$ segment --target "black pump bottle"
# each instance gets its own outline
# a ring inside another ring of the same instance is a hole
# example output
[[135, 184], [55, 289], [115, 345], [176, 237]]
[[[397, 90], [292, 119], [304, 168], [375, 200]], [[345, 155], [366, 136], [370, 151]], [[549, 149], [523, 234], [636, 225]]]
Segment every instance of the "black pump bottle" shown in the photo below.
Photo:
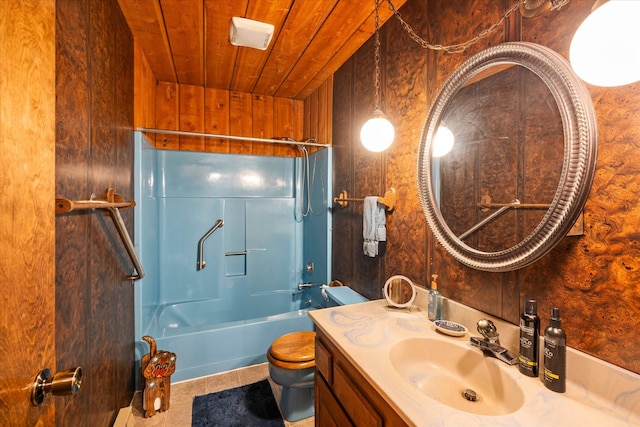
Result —
[[551, 312], [550, 325], [545, 329], [544, 338], [544, 383], [547, 388], [556, 392], [563, 393], [566, 391], [566, 335], [564, 331], [561, 327], [560, 312], [559, 308], [554, 307]]
[[537, 302], [533, 299], [527, 299], [525, 303], [524, 311], [520, 318], [520, 340], [519, 363], [519, 369], [522, 374], [532, 377], [538, 377], [539, 371], [539, 347], [540, 321], [537, 315]]

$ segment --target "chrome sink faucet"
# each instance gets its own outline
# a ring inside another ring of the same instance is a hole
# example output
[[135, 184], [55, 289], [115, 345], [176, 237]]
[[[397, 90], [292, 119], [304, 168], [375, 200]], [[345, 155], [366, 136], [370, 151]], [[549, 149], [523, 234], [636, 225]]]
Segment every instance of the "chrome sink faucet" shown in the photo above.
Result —
[[470, 337], [470, 341], [471, 345], [479, 348], [486, 354], [494, 357], [510, 365], [518, 364], [518, 357], [500, 345], [497, 329], [492, 321], [488, 319], [480, 319], [477, 324], [477, 331], [484, 337]]

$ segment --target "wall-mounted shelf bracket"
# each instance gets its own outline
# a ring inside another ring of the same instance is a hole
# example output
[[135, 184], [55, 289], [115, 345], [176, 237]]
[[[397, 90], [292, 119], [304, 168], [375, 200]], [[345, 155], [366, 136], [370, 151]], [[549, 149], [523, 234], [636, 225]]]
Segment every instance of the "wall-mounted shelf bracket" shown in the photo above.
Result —
[[130, 280], [138, 280], [143, 278], [145, 274], [140, 261], [135, 251], [133, 243], [130, 237], [120, 213], [119, 209], [133, 207], [135, 206], [135, 201], [125, 201], [123, 197], [117, 193], [111, 188], [107, 190], [105, 200], [101, 200], [95, 199], [94, 193], [89, 200], [82, 200], [74, 201], [63, 198], [56, 198], [55, 213], [60, 214], [68, 213], [76, 210], [101, 209], [106, 210], [108, 214], [112, 219], [114, 224], [137, 273], [126, 277]]

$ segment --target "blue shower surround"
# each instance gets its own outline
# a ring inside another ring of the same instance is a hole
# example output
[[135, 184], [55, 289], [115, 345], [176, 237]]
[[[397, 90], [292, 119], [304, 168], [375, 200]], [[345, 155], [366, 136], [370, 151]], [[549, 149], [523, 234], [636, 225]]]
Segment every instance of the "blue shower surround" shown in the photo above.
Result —
[[[299, 292], [296, 285], [302, 282], [329, 283], [330, 237], [330, 148], [311, 154], [309, 161], [312, 178], [312, 212], [303, 219], [301, 209], [306, 210], [307, 201], [303, 194], [303, 158], [293, 158], [160, 150], [153, 148], [141, 133], [136, 132], [136, 181], [135, 244], [147, 276], [135, 283], [136, 313], [136, 360], [150, 350], [141, 337], [148, 334], [155, 338], [159, 349], [175, 352], [179, 358], [173, 381], [189, 379], [266, 361], [266, 352], [273, 339], [287, 332], [313, 329], [305, 310], [324, 305], [319, 288]], [[196, 270], [198, 241], [219, 218], [225, 223], [204, 242], [205, 269]], [[311, 260], [315, 270], [308, 272], [305, 267]]]

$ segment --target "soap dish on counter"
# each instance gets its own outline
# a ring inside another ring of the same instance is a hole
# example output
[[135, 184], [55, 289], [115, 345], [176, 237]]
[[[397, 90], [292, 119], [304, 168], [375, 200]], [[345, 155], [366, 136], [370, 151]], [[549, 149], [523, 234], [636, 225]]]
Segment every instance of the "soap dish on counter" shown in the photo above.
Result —
[[434, 323], [437, 330], [445, 334], [452, 336], [462, 336], [467, 333], [467, 329], [465, 326], [452, 321], [444, 320], [435, 320]]

